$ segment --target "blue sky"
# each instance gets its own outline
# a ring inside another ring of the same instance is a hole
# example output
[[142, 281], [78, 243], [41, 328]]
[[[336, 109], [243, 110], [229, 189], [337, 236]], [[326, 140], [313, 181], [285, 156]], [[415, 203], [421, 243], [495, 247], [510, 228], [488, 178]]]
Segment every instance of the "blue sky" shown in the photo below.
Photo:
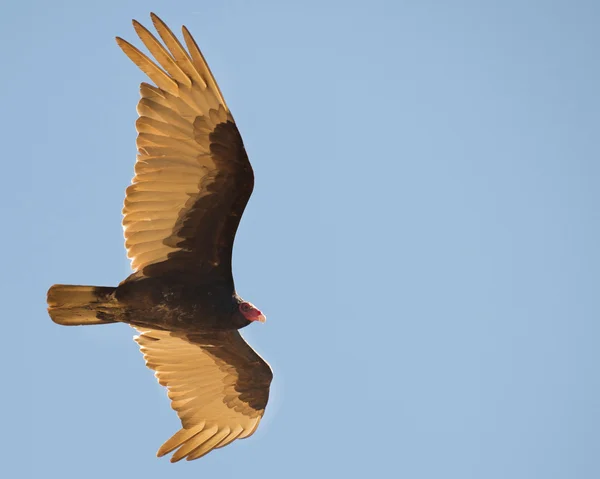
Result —
[[[600, 4], [592, 1], [312, 1], [48, 2], [23, 0], [4, 7], [0, 22], [3, 73], [0, 77], [2, 152], [3, 266], [0, 270], [3, 310], [1, 422], [2, 477], [17, 478], [167, 477], [381, 477], [469, 479], [600, 478], [599, 275], [600, 85]], [[271, 364], [275, 373], [271, 402], [258, 433], [194, 462], [173, 465], [153, 454], [179, 427], [179, 421], [132, 340], [133, 331], [125, 325], [68, 329], [53, 324], [45, 312], [45, 292], [52, 283], [115, 285], [129, 274], [120, 224], [123, 194], [134, 173], [137, 88], [144, 77], [116, 46], [114, 35], [137, 42], [130, 20], [134, 17], [149, 26], [149, 11], [156, 11], [176, 32], [185, 23], [205, 53], [240, 128], [258, 179], [233, 252], [237, 291], [268, 314], [268, 323], [247, 328], [243, 335]]]

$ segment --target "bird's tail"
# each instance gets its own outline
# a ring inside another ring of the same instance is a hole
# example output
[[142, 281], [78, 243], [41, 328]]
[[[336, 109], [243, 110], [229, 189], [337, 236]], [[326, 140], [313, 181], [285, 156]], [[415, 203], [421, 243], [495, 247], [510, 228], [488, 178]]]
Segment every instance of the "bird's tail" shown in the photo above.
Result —
[[55, 284], [49, 289], [47, 297], [48, 309], [51, 318], [55, 323], [63, 325], [88, 325], [113, 323], [117, 321], [111, 316], [111, 309], [118, 307], [118, 303], [113, 293], [117, 289], [113, 287], [79, 286]]

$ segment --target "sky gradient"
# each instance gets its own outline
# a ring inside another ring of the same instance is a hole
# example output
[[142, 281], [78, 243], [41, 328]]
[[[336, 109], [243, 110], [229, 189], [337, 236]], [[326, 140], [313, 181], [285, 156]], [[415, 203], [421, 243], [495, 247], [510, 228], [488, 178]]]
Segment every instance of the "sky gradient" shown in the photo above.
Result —
[[[0, 22], [3, 73], [0, 77], [2, 153], [3, 266], [0, 270], [3, 303], [2, 392], [1, 477], [20, 478], [193, 477], [483, 479], [594, 479], [600, 477], [599, 275], [600, 133], [600, 3], [592, 1], [254, 1], [159, 1], [49, 2], [23, 0], [4, 7]], [[177, 34], [185, 23], [203, 51], [235, 117], [254, 168], [257, 183], [235, 241], [234, 268], [237, 291], [267, 314], [268, 323], [247, 327], [242, 334], [273, 367], [275, 377], [266, 416], [256, 434], [194, 462], [173, 465], [154, 456], [157, 448], [179, 428], [179, 421], [138, 350], [128, 326], [65, 328], [52, 323], [45, 310], [45, 293], [52, 283], [116, 285], [130, 273], [120, 222], [124, 191], [133, 175], [139, 82], [146, 79], [114, 43], [117, 35], [140, 46], [130, 22], [133, 17], [150, 27], [149, 12], [154, 10]]]

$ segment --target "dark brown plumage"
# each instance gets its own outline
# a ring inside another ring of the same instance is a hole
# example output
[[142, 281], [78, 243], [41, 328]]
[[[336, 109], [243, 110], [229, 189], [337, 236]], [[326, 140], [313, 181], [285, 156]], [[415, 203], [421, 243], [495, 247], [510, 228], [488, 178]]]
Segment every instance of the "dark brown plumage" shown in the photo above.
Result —
[[136, 126], [138, 154], [133, 181], [126, 191], [123, 222], [126, 248], [135, 272], [116, 287], [53, 285], [48, 292], [49, 314], [56, 323], [64, 325], [85, 325], [121, 322], [134, 326], [141, 334], [136, 338], [149, 368], [155, 370], [159, 383], [165, 386], [183, 427], [158, 450], [159, 456], [175, 451], [171, 460], [195, 459], [236, 439], [250, 436], [258, 425], [267, 403], [272, 373], [266, 362], [243, 340], [238, 330], [255, 321], [265, 321], [262, 312], [236, 294], [231, 269], [233, 241], [242, 215], [253, 189], [254, 177], [239, 131], [209, 68], [195, 42], [184, 26], [183, 31], [187, 52], [163, 22], [152, 13], [152, 20], [166, 48], [143, 26], [134, 21], [134, 28], [160, 67], [133, 46], [118, 37], [117, 42], [127, 55], [157, 86], [142, 83]]

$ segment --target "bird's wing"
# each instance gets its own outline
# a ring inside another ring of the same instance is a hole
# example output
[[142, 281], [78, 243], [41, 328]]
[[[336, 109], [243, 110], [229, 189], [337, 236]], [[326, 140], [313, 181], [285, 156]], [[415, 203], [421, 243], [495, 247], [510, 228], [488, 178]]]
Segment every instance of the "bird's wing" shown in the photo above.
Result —
[[157, 454], [162, 456], [176, 450], [170, 462], [196, 459], [216, 448], [222, 447], [237, 439], [248, 437], [255, 431], [263, 415], [267, 403], [272, 372], [268, 364], [248, 345], [237, 331], [187, 334], [139, 328], [141, 335], [135, 338], [144, 356], [147, 366], [154, 370], [160, 384], [167, 387], [172, 406], [180, 418], [183, 427], [161, 446]]
[[253, 189], [254, 176], [237, 127], [209, 68], [195, 42], [184, 26], [183, 33], [188, 52], [163, 21], [152, 13], [152, 20], [166, 48], [142, 25], [134, 21], [134, 27], [141, 40], [156, 59], [156, 63], [126, 41], [117, 37], [117, 42], [125, 53], [157, 86], [141, 83], [141, 98], [137, 108], [140, 118], [136, 121], [138, 154], [132, 186], [127, 187], [123, 221], [126, 249], [134, 270], [151, 277], [171, 271], [214, 272], [225, 278], [231, 278], [231, 255], [235, 234], [241, 217]]

